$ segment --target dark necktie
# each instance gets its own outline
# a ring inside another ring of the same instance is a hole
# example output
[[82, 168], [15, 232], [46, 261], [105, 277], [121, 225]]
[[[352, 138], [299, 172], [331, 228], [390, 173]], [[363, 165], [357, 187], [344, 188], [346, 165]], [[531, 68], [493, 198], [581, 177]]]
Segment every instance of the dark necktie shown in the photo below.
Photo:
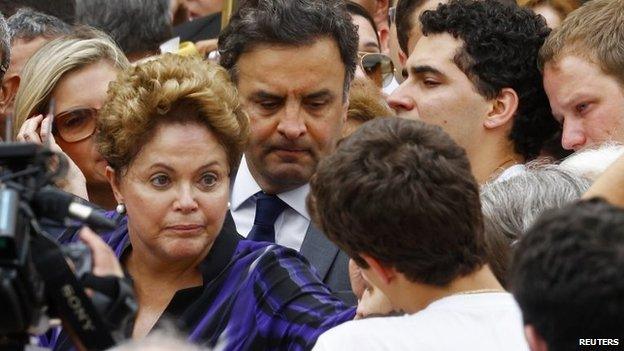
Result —
[[253, 226], [247, 238], [256, 241], [262, 241], [275, 242], [275, 234], [274, 225], [277, 218], [284, 210], [288, 205], [275, 195], [270, 195], [260, 192], [254, 195], [256, 199], [256, 212]]

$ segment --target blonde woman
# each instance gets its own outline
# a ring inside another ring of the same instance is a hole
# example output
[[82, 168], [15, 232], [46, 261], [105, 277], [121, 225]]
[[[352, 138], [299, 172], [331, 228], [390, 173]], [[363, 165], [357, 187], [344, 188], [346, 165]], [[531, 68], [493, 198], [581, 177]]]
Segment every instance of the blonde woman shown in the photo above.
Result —
[[[103, 33], [90, 29], [83, 29], [77, 34], [56, 39], [46, 44], [32, 56], [23, 69], [21, 83], [15, 99], [15, 130], [16, 140], [39, 143], [51, 139], [53, 148], [65, 153], [70, 160], [70, 170], [67, 185], [86, 184], [86, 189], [67, 188], [67, 190], [87, 198], [92, 202], [111, 210], [115, 204], [112, 191], [105, 177], [106, 162], [97, 151], [93, 141], [98, 113], [104, 103], [109, 83], [115, 79], [118, 73], [130, 66], [128, 60], [112, 40]], [[54, 100], [53, 123], [50, 129], [51, 118], [45, 118], [52, 98]], [[48, 130], [52, 130], [52, 135], [48, 135]]]

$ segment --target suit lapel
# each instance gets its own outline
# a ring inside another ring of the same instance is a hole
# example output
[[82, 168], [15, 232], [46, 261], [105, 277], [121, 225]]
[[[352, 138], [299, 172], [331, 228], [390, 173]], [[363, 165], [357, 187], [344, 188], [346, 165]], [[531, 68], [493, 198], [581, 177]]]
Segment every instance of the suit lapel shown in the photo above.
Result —
[[338, 247], [331, 242], [324, 234], [311, 223], [310, 223], [300, 250], [300, 254], [307, 258], [310, 263], [316, 269], [321, 280], [325, 281], [327, 275], [339, 251]]

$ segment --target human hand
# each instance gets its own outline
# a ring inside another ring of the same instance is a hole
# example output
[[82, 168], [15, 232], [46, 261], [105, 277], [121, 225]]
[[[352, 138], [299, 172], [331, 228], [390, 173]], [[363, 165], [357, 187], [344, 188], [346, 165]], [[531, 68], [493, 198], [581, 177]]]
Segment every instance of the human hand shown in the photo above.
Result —
[[[28, 119], [23, 123], [17, 135], [16, 140], [22, 142], [29, 142], [44, 145], [48, 145], [51, 151], [55, 152], [59, 157], [63, 157], [67, 160], [68, 166], [67, 173], [64, 179], [57, 182], [57, 186], [63, 190], [88, 200], [88, 194], [86, 188], [86, 179], [81, 171], [75, 163], [64, 152], [56, 142], [54, 137], [51, 132], [52, 128], [52, 116], [44, 117], [40, 115]], [[58, 167], [58, 162], [51, 165], [51, 168]]]
[[394, 308], [385, 294], [379, 289], [369, 284], [368, 284], [363, 293], [362, 297], [358, 302], [355, 319], [362, 319], [371, 316], [383, 316], [391, 314], [394, 310]]
[[352, 290], [358, 300], [358, 304], [355, 319], [360, 319], [365, 318], [371, 315], [386, 315], [392, 313], [394, 309], [390, 301], [382, 291], [376, 288], [365, 279], [360, 268], [353, 259], [349, 259], [349, 274]]
[[90, 229], [86, 227], [83, 227], [79, 234], [81, 240], [91, 249], [93, 260], [93, 265], [92, 274], [100, 277], [111, 276], [124, 277], [124, 273], [118, 260], [111, 248], [95, 233]]

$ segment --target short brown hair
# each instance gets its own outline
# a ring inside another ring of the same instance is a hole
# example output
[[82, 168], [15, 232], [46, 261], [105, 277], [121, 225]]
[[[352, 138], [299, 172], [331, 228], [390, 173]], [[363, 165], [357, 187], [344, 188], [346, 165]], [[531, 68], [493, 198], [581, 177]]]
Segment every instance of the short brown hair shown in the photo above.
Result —
[[[97, 142], [99, 151], [113, 169], [118, 170], [126, 169], [143, 145], [149, 141], [158, 126], [164, 123], [183, 123], [194, 122], [205, 126], [215, 133], [220, 142], [225, 148], [231, 170], [237, 167], [249, 133], [249, 121], [239, 104], [236, 91], [225, 69], [197, 58], [167, 54], [155, 60], [143, 62], [123, 72], [109, 87], [108, 100], [102, 109], [98, 121], [98, 135]], [[192, 114], [175, 113], [181, 109], [191, 109]]]
[[366, 254], [394, 267], [412, 281], [437, 286], [445, 286], [458, 277], [472, 273], [485, 263], [482, 219], [478, 186], [472, 174], [466, 154], [441, 128], [418, 121], [395, 118], [386, 118], [369, 121], [337, 147], [335, 153], [323, 159], [311, 181], [311, 193], [308, 203], [312, 216], [327, 236], [339, 246], [363, 268], [369, 267], [359, 255]]
[[624, 84], [624, 48], [622, 44], [624, 40], [624, 2], [609, 0], [592, 0], [573, 12], [562, 22], [561, 26], [552, 32], [545, 42], [539, 53], [539, 64], [542, 69], [546, 63], [558, 60], [568, 54], [574, 54], [598, 64], [606, 74], [614, 76], [619, 82]]

